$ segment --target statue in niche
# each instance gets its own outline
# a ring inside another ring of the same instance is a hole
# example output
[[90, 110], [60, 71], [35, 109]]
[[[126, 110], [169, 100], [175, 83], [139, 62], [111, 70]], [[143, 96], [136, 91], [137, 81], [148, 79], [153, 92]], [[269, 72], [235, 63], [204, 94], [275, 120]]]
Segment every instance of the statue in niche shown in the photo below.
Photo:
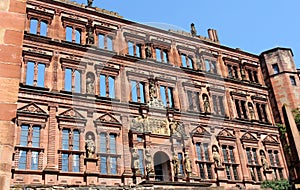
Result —
[[86, 44], [89, 45], [93, 45], [95, 41], [94, 40], [94, 34], [93, 29], [90, 23], [87, 27], [86, 40]]
[[93, 1], [94, 0], [87, 0], [87, 7], [92, 7]]
[[191, 23], [191, 33], [193, 37], [197, 36], [197, 33], [194, 23]]
[[145, 160], [146, 168], [147, 176], [148, 176], [153, 173], [152, 158], [151, 153], [150, 155], [150, 151], [147, 147], [145, 150]]
[[204, 112], [206, 113], [210, 113], [210, 103], [208, 99], [207, 95], [205, 95], [203, 96], [203, 100]]
[[86, 93], [89, 94], [94, 94], [94, 77], [92, 73], [88, 73], [87, 75], [86, 82]]
[[92, 158], [94, 157], [95, 149], [95, 144], [91, 134], [89, 134], [86, 140], [86, 144], [87, 156], [88, 158]]
[[148, 44], [145, 49], [146, 54], [146, 58], [152, 58], [152, 53], [151, 48]]
[[150, 80], [149, 85], [149, 92], [151, 100], [155, 99], [156, 97], [156, 89], [154, 80]]
[[173, 160], [172, 161], [173, 165], [173, 169], [174, 175], [176, 178], [179, 174], [179, 162], [178, 157], [174, 152], [173, 156]]
[[138, 150], [136, 147], [132, 149], [132, 157], [133, 169], [136, 171], [134, 172], [139, 172], [139, 157]]
[[254, 110], [252, 104], [248, 104], [249, 114], [250, 112], [250, 118], [251, 120], [255, 119], [254, 112]]
[[187, 177], [190, 177], [192, 172], [192, 163], [187, 153], [185, 153], [185, 159], [184, 163], [185, 165], [185, 169]]
[[266, 171], [269, 169], [269, 164], [266, 158], [264, 151], [262, 151], [260, 152], [261, 156], [261, 162], [263, 166], [263, 170]]
[[214, 163], [216, 167], [221, 167], [221, 159], [220, 155], [216, 146], [213, 146], [212, 151], [212, 152]]
[[240, 69], [240, 71], [242, 79], [243, 80], [247, 79], [246, 78], [245, 71], [244, 72], [244, 68], [241, 64]]

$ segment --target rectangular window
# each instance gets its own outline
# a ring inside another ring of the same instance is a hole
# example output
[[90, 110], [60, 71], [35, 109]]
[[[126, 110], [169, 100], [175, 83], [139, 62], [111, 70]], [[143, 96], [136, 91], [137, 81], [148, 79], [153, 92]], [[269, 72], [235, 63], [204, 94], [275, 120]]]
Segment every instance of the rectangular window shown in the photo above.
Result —
[[210, 61], [206, 59], [205, 62], [206, 71], [209, 72], [210, 72]]
[[38, 154], [40, 154], [36, 151], [32, 151], [31, 154], [31, 170], [38, 170]]
[[106, 76], [101, 74], [100, 77], [100, 96], [105, 97], [106, 97]]
[[162, 62], [161, 51], [161, 49], [157, 48], [155, 49], [156, 53], [156, 61], [161, 62]]
[[274, 74], [275, 74], [279, 73], [279, 69], [278, 64], [273, 64], [272, 66]]
[[110, 134], [110, 153], [115, 154], [116, 152], [116, 135], [114, 134]]
[[247, 156], [248, 164], [252, 164], [252, 158], [251, 153], [249, 148], [247, 148], [246, 151]]
[[79, 135], [79, 131], [78, 130], [74, 130], [73, 133], [73, 150], [79, 150], [80, 139]]
[[73, 161], [72, 165], [73, 163], [72, 170], [74, 172], [79, 172], [79, 157], [80, 159], [79, 155], [75, 154], [74, 156], [73, 154]]
[[138, 102], [137, 86], [137, 82], [135, 81], [131, 81], [131, 97], [133, 102]]
[[219, 105], [220, 109], [219, 110], [221, 115], [225, 115], [224, 105], [223, 101], [223, 97], [222, 96], [218, 96]]
[[169, 106], [171, 109], [173, 106], [173, 99], [172, 88], [169, 87], [168, 90], [168, 98], [169, 102], [168, 100]]
[[105, 44], [104, 40], [105, 38], [106, 37], [102, 34], [99, 34], [98, 37], [98, 47], [102, 49], [104, 49], [105, 45], [104, 47]]
[[72, 69], [68, 68], [66, 68], [65, 71], [65, 85], [64, 87], [65, 91], [72, 91]]
[[27, 146], [28, 144], [28, 136], [29, 126], [27, 125], [22, 125], [21, 128], [20, 143], [21, 146]]
[[62, 149], [67, 150], [69, 149], [69, 130], [67, 129], [63, 129], [62, 132]]
[[294, 76], [290, 76], [290, 81], [292, 86], [296, 86], [296, 81]]
[[226, 165], [225, 169], [226, 167], [226, 171], [227, 179], [230, 180], [232, 179], [230, 170], [230, 166], [228, 165]]
[[256, 149], [252, 149], [253, 158], [256, 165], [257, 164], [258, 166], [258, 160], [257, 156]]
[[47, 36], [48, 26], [48, 25], [47, 21], [41, 21], [40, 25], [41, 23], [40, 28], [40, 35], [43, 36]]
[[183, 67], [187, 68], [185, 67], [187, 67], [186, 56], [182, 54], [181, 56], [182, 66]]
[[201, 179], [205, 179], [204, 166], [204, 164], [200, 163], [199, 164], [200, 175]]
[[111, 37], [107, 37], [107, 50], [113, 51], [113, 41]]
[[207, 165], [207, 169], [208, 179], [212, 179], [212, 169], [211, 164], [205, 164]]
[[110, 162], [111, 160], [110, 164], [111, 168], [110, 173], [113, 174], [117, 174], [117, 158], [113, 157], [111, 157], [111, 158]]
[[261, 174], [260, 167], [256, 167], [257, 175], [259, 181], [262, 181], [262, 175]]
[[27, 156], [27, 152], [22, 150], [20, 150], [19, 157], [18, 169], [26, 169], [26, 164]]
[[239, 180], [237, 169], [237, 166], [233, 166], [232, 168], [233, 170], [234, 178], [235, 180]]
[[231, 163], [235, 163], [234, 152], [233, 151], [233, 147], [229, 147], [229, 149], [230, 159]]
[[167, 106], [166, 94], [165, 87], [164, 86], [160, 86], [160, 92], [161, 100], [165, 107]]
[[139, 83], [140, 91], [140, 101], [141, 103], [145, 103], [145, 99], [144, 90], [144, 84], [143, 83]]
[[40, 145], [40, 127], [38, 126], [33, 126], [32, 137], [32, 147], [39, 147]]
[[206, 143], [203, 144], [204, 149], [205, 161], [209, 161], [208, 147], [208, 144]]
[[178, 153], [179, 168], [180, 172], [179, 170], [179, 174], [183, 175], [184, 174], [183, 165], [183, 157], [182, 153]]
[[202, 155], [201, 150], [201, 144], [200, 143], [196, 143], [196, 151], [198, 160], [202, 160], [202, 158], [201, 153]]
[[163, 57], [163, 61], [164, 63], [168, 63], [168, 55], [166, 51], [162, 51]]
[[73, 30], [73, 28], [68, 26], [66, 28], [66, 41], [71, 42], [72, 42]]
[[142, 45], [138, 44], [136, 46], [136, 55], [137, 57], [141, 57], [141, 46]]
[[228, 163], [228, 158], [227, 153], [226, 146], [223, 146], [222, 149], [223, 156], [224, 158], [224, 162]]
[[36, 19], [30, 19], [30, 31], [28, 31], [32, 34], [37, 34], [38, 28], [38, 20]]
[[102, 153], [106, 153], [107, 150], [106, 145], [106, 135], [103, 133], [101, 133], [100, 136], [100, 152]]
[[30, 85], [33, 86], [34, 84], [34, 69], [35, 65], [34, 62], [27, 62], [27, 66], [26, 79], [26, 85]]
[[75, 29], [75, 43], [80, 44], [81, 44], [81, 30], [79, 29]]
[[280, 166], [279, 155], [277, 151], [274, 151], [274, 155], [277, 167], [278, 166]]
[[139, 168], [142, 175], [144, 175], [144, 166], [143, 159], [144, 161], [143, 150], [141, 149], [138, 150], [139, 158]]
[[67, 172], [69, 171], [69, 155], [67, 154], [62, 154], [62, 171]]
[[271, 166], [274, 166], [275, 164], [273, 155], [272, 151], [268, 151], [270, 162]]
[[134, 56], [134, 43], [132, 42], [128, 42], [128, 54], [132, 56]]
[[107, 158], [105, 156], [101, 156], [100, 159], [100, 173], [102, 174], [106, 174], [107, 172]]
[[39, 62], [38, 67], [38, 71], [37, 75], [38, 73], [37, 80], [37, 86], [40, 87], [44, 87], [45, 70], [45, 64], [40, 64]]
[[114, 77], [109, 76], [108, 78], [109, 82], [109, 97], [111, 98], [115, 98], [115, 81]]
[[75, 73], [75, 91], [76, 93], [80, 93], [81, 91], [81, 73], [77, 70], [76, 69], [74, 75]]

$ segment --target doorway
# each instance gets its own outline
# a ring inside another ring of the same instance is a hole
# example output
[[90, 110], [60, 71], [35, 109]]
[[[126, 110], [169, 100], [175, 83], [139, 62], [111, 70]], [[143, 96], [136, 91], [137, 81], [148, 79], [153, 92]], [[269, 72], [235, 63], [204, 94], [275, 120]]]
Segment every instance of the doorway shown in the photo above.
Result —
[[154, 161], [155, 179], [157, 181], [171, 181], [170, 163], [170, 160], [167, 154], [161, 151], [160, 151], [156, 153], [155, 153], [154, 157]]

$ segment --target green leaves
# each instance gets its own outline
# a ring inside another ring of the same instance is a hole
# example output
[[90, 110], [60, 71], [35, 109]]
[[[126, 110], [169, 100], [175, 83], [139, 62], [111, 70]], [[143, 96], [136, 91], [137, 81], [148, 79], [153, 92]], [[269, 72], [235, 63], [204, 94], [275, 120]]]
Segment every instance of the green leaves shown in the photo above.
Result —
[[261, 183], [261, 188], [271, 188], [273, 190], [287, 190], [291, 187], [288, 181], [289, 180], [276, 180], [274, 181], [263, 181], [262, 185]]

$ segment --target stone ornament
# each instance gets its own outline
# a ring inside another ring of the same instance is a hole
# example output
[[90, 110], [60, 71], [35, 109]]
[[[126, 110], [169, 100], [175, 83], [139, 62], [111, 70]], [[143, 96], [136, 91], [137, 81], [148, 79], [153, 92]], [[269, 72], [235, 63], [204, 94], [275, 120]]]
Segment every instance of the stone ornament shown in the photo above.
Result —
[[185, 167], [185, 171], [188, 178], [191, 176], [192, 170], [192, 163], [187, 153], [185, 153], [185, 159], [184, 163]]
[[204, 95], [203, 98], [203, 102], [204, 112], [206, 113], [210, 113], [210, 105], [209, 100], [207, 95]]
[[152, 160], [153, 160], [149, 149], [147, 147], [145, 150], [145, 161], [147, 176], [150, 176], [148, 175], [153, 174], [154, 170], [153, 169]]
[[86, 144], [87, 158], [94, 158], [95, 151], [95, 147], [94, 136], [92, 132], [87, 132], [86, 137], [87, 137], [86, 140]]
[[197, 36], [197, 33], [194, 23], [191, 23], [191, 34], [193, 37]]
[[175, 177], [177, 177], [179, 174], [179, 162], [178, 157], [174, 152], [173, 157], [172, 163], [173, 165], [173, 172]]
[[135, 146], [133, 149], [132, 147], [132, 166], [136, 173], [140, 172], [139, 171], [139, 157], [138, 150]]
[[265, 154], [263, 150], [260, 151], [260, 152], [262, 167], [263, 165], [263, 170], [265, 171], [269, 170], [269, 164], [266, 158]]
[[94, 84], [95, 78], [93, 74], [94, 73], [89, 73], [87, 74], [86, 83], [86, 93], [89, 94], [94, 94]]
[[212, 149], [212, 153], [215, 166], [218, 167], [222, 167], [221, 162], [221, 157], [218, 151], [218, 148], [214, 145]]
[[145, 49], [146, 54], [146, 58], [152, 58], [152, 53], [151, 48], [148, 44]]

